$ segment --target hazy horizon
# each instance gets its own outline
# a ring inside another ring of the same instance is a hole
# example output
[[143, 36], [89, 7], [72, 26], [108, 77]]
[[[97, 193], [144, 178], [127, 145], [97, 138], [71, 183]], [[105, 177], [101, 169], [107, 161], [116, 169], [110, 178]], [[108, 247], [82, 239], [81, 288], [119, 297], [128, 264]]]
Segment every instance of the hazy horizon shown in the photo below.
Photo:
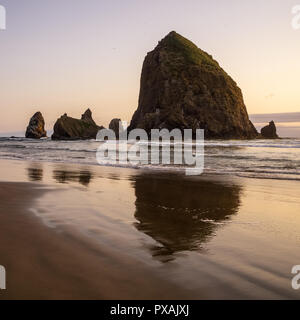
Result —
[[107, 126], [110, 120], [117, 117], [129, 121], [137, 107], [141, 69], [145, 54], [154, 49], [160, 39], [173, 29], [213, 56], [221, 66], [237, 83], [242, 90], [247, 108], [249, 114], [300, 112], [300, 93], [298, 87], [298, 76], [300, 72], [300, 63], [298, 57], [300, 46], [300, 30], [294, 30], [291, 26], [293, 1], [268, 0], [263, 3], [256, 1], [242, 3], [236, 0], [220, 1], [184, 1], [171, 0], [149, 2], [132, 0], [105, 2], [107, 1], [55, 0], [46, 3], [32, 0], [21, 3], [15, 0], [1, 0], [1, 5], [5, 6], [7, 13], [7, 30], [0, 31], [1, 67], [0, 85], [1, 109], [0, 132], [13, 132], [25, 130], [31, 116], [37, 111], [42, 111], [48, 129], [53, 127], [54, 122], [65, 112], [78, 119], [88, 106], [93, 112], [93, 117], [98, 124]]

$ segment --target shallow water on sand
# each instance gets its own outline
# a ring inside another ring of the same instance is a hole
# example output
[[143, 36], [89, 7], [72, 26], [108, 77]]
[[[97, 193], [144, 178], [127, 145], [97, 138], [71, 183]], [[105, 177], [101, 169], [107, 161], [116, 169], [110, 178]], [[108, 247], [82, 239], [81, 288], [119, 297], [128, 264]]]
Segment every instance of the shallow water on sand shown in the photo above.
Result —
[[207, 298], [256, 298], [260, 299], [277, 298], [300, 298], [300, 292], [293, 290], [291, 286], [291, 267], [300, 263], [300, 217], [299, 212], [300, 204], [299, 181], [293, 181], [219, 177], [206, 175], [199, 177], [187, 177], [180, 173], [160, 172], [80, 165], [41, 163], [1, 160], [0, 176], [2, 181], [25, 181], [36, 182], [39, 187], [50, 186], [52, 190], [40, 197], [31, 208], [32, 213], [39, 217], [48, 227], [64, 232], [64, 228], [74, 228], [100, 245], [104, 244], [110, 246], [111, 250], [133, 257], [148, 266], [165, 279], [193, 292], [194, 299]]

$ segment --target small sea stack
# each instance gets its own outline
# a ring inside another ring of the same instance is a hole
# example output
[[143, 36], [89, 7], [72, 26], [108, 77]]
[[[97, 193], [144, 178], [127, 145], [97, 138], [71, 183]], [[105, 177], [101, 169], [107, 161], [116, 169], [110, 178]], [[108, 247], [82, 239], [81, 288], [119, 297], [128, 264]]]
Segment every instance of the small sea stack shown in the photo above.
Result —
[[115, 118], [113, 119], [112, 119], [109, 125], [109, 129], [113, 130], [115, 134], [117, 139], [119, 138], [119, 133], [123, 131], [124, 131], [124, 127], [123, 127], [121, 119]]
[[278, 139], [277, 131], [276, 126], [274, 122], [275, 121], [272, 121], [268, 123], [270, 124], [266, 126], [261, 129], [261, 134], [262, 138], [269, 139]]
[[44, 138], [42, 137], [47, 137], [47, 133], [45, 129], [45, 122], [43, 116], [41, 112], [36, 112], [32, 117], [29, 122], [29, 124], [27, 127], [25, 135], [26, 138], [37, 139]]

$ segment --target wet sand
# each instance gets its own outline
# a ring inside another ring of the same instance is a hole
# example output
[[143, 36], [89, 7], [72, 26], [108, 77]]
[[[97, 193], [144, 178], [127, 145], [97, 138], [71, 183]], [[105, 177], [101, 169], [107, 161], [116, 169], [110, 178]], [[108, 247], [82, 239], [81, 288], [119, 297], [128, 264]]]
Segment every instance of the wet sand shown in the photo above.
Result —
[[5, 266], [7, 274], [7, 290], [0, 292], [0, 299], [300, 299], [300, 292], [291, 288], [291, 267], [300, 263], [300, 218], [299, 211], [300, 205], [299, 182], [261, 179], [235, 179], [231, 177], [215, 176], [187, 177], [179, 174], [92, 166], [0, 160], [0, 233], [0, 265]]
[[114, 255], [106, 244], [98, 245], [72, 228], [64, 229], [63, 233], [50, 228], [43, 224], [27, 209], [34, 204], [34, 200], [42, 195], [47, 190], [40, 190], [37, 185], [28, 183], [0, 183], [0, 219], [1, 223], [0, 242], [0, 250], [1, 264], [5, 266], [7, 274], [7, 290], [0, 292], [0, 299], [162, 299], [171, 298], [175, 299], [192, 297], [188, 291], [171, 284], [154, 275], [151, 269], [125, 254]]

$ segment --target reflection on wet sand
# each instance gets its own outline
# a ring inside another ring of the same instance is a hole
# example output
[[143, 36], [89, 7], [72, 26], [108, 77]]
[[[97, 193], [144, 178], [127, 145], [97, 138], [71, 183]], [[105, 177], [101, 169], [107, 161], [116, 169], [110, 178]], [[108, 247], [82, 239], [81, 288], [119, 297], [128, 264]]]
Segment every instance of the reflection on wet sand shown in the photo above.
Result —
[[29, 180], [30, 181], [32, 182], [37, 181], [42, 181], [43, 179], [43, 168], [41, 167], [29, 167], [28, 169], [27, 167], [27, 172]]
[[231, 218], [229, 217], [237, 212], [239, 207], [241, 187], [237, 185], [226, 185], [210, 181], [177, 179], [173, 180], [170, 176], [160, 177], [149, 174], [136, 177], [134, 183], [136, 198], [136, 208], [135, 217], [138, 221], [135, 227], [155, 240], [161, 245], [151, 248], [151, 254], [161, 260], [166, 261], [172, 260], [176, 257], [172, 255], [177, 252], [189, 250], [201, 250], [203, 243], [213, 236], [216, 230], [222, 223]]
[[[92, 172], [90, 170], [86, 169], [76, 170], [54, 169], [52, 172], [53, 178], [56, 182], [60, 183], [77, 182], [84, 186], [88, 186], [92, 180], [94, 176]], [[27, 172], [28, 180], [32, 182], [37, 181], [42, 181], [43, 179], [44, 171], [43, 173], [43, 168], [41, 166], [32, 165], [32, 166], [27, 168]]]
[[91, 181], [93, 177], [93, 175], [91, 171], [87, 170], [74, 171], [60, 170], [54, 170], [53, 173], [53, 177], [56, 181], [60, 183], [77, 182], [85, 186], [88, 186]]
[[[152, 255], [158, 259], [165, 262], [175, 259], [175, 254], [182, 251], [203, 250], [203, 246], [216, 232], [219, 227], [238, 211], [240, 203], [241, 186], [234, 184], [226, 184], [209, 180], [194, 180], [170, 174], [158, 174], [141, 173], [129, 176], [134, 190], [136, 199], [134, 216], [137, 221], [135, 225], [137, 230], [153, 238], [159, 244], [150, 248]], [[62, 167], [56, 167], [52, 172], [53, 179], [58, 183], [78, 183], [87, 187], [93, 179], [103, 179], [86, 168], [66, 170]], [[37, 181], [42, 179], [44, 170], [36, 168], [28, 168], [28, 176], [30, 181]], [[120, 176], [108, 171], [106, 177], [110, 180], [120, 180]]]
[[[171, 293], [178, 299], [188, 289], [194, 299], [259, 299], [300, 298], [290, 285], [291, 278], [290, 267], [300, 261], [299, 250], [299, 183], [294, 181], [276, 181], [252, 179], [238, 179], [229, 177], [206, 175], [199, 177], [189, 177], [179, 174], [157, 171], [58, 164], [42, 164], [43, 172], [34, 169], [41, 169], [36, 164], [2, 161], [1, 179], [17, 179], [21, 182], [42, 177], [43, 183], [38, 184], [2, 183], [2, 199], [0, 203], [3, 221], [2, 239], [13, 239], [9, 245], [15, 250], [7, 250], [7, 244], [3, 243], [1, 256], [3, 265], [18, 266], [14, 273], [17, 288], [28, 295], [27, 284], [39, 277], [42, 287], [44, 283], [43, 275], [54, 274], [54, 279], [48, 277], [47, 285], [56, 285], [59, 279], [59, 290], [44, 290], [37, 286], [38, 292], [58, 298], [72, 294], [82, 297], [87, 297], [96, 283], [96, 297], [106, 296], [117, 298], [122, 292], [121, 298], [129, 299], [133, 296], [127, 291], [132, 289], [139, 298], [143, 294], [148, 298], [152, 293], [160, 297], [162, 293], [161, 279], [177, 285], [179, 289], [167, 289], [167, 298], [172, 300]], [[36, 219], [35, 230], [30, 223], [24, 228], [26, 219]], [[25, 254], [23, 264], [14, 263], [20, 255]], [[18, 277], [23, 268], [27, 268], [28, 277]], [[23, 214], [26, 207], [36, 214]], [[88, 244], [81, 242], [81, 237], [88, 239]], [[120, 283], [125, 283], [127, 287], [120, 289]], [[96, 257], [84, 258], [91, 253]], [[158, 282], [153, 281], [154, 276], [158, 276]], [[108, 252], [108, 261], [103, 252]], [[83, 181], [88, 187], [82, 187]], [[13, 195], [14, 201], [8, 201]], [[141, 269], [139, 263], [146, 267]]]

